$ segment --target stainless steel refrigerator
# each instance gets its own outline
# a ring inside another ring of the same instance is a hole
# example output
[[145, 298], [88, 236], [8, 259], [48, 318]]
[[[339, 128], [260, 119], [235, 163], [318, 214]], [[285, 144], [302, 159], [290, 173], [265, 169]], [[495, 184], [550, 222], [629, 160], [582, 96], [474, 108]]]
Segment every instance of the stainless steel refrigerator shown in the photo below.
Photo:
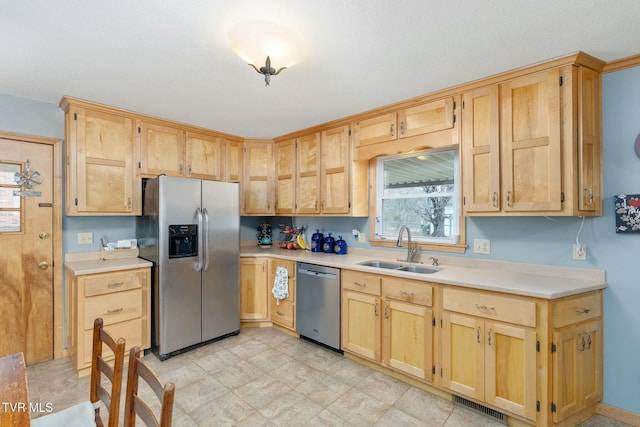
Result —
[[140, 256], [154, 263], [152, 279], [152, 346], [161, 360], [181, 351], [216, 338], [237, 334], [240, 328], [239, 311], [239, 184], [174, 177], [161, 176], [143, 181], [143, 215], [138, 217], [136, 226]]

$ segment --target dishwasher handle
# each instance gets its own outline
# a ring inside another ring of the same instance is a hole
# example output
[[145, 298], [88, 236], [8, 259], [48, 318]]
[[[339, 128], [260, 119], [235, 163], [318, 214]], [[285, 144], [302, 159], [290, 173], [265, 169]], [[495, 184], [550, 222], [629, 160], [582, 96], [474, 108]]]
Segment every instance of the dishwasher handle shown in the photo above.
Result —
[[328, 273], [316, 271], [311, 270], [303, 268], [298, 268], [298, 274], [302, 274], [316, 277], [325, 278], [333, 280], [337, 280], [337, 275], [332, 273]]

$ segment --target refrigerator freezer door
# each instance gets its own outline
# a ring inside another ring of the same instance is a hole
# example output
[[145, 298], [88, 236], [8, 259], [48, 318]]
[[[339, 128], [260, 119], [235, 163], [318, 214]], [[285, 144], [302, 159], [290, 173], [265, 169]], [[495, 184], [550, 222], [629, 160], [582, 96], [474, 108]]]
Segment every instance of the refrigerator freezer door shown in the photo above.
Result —
[[202, 273], [202, 340], [206, 341], [240, 330], [239, 311], [239, 233], [240, 221], [238, 184], [212, 181], [202, 181], [202, 209], [207, 212], [208, 219], [207, 234], [208, 246], [205, 250], [204, 258], [206, 267]]
[[154, 291], [158, 292], [157, 299], [158, 306], [156, 312], [156, 337], [159, 354], [164, 355], [201, 342], [201, 273], [195, 270], [198, 257], [168, 258], [168, 229], [170, 225], [194, 224], [194, 214], [200, 206], [201, 198], [201, 181], [188, 179], [162, 176], [158, 178], [160, 183], [159, 238], [160, 242], [159, 285]]

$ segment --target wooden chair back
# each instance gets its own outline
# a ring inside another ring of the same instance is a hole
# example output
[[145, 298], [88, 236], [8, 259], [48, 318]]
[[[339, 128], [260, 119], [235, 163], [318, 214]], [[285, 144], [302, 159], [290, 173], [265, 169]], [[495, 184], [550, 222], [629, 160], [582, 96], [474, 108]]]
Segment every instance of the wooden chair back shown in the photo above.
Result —
[[[127, 383], [125, 399], [124, 427], [134, 427], [137, 415], [147, 426], [164, 427], [170, 427], [172, 422], [172, 416], [175, 388], [175, 384], [172, 382], [163, 383], [148, 365], [140, 359], [140, 350], [137, 346], [130, 349]], [[142, 378], [150, 387], [160, 402], [161, 406], [159, 422], [151, 409], [138, 395], [138, 388], [139, 378]]]
[[[108, 409], [108, 427], [117, 427], [119, 414], [125, 351], [125, 341], [123, 337], [116, 340], [107, 332], [103, 329], [103, 318], [97, 318], [94, 322], [91, 372], [90, 387], [90, 401], [94, 404], [96, 425], [100, 427], [104, 426], [100, 413], [99, 401], [102, 401]], [[103, 344], [106, 344], [111, 350], [115, 356], [113, 368], [104, 360], [103, 351]], [[103, 373], [111, 383], [111, 391], [109, 392], [101, 383]]]

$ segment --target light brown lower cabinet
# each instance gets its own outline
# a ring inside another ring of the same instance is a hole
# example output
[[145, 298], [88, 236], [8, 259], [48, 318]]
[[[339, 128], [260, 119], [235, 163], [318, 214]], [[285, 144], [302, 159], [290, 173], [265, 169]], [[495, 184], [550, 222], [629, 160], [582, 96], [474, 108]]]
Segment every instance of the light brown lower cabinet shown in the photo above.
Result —
[[[70, 308], [67, 339], [70, 344], [70, 352], [79, 376], [89, 375], [91, 365], [93, 324], [95, 318], [103, 318], [105, 330], [117, 338], [123, 337], [126, 342], [126, 350], [134, 346], [139, 346], [142, 350], [150, 348], [151, 319], [150, 302], [150, 268], [140, 268], [128, 270], [82, 275], [75, 275], [72, 271], [67, 270], [68, 307]], [[109, 349], [105, 349], [107, 360], [113, 357]]]
[[[271, 316], [271, 321], [275, 324], [279, 325], [290, 330], [295, 331], [296, 326], [295, 322], [296, 272], [296, 262], [292, 261], [273, 258], [269, 260], [269, 277], [268, 282]], [[286, 269], [288, 274], [288, 286], [289, 296], [285, 299], [278, 301], [273, 295], [272, 290], [275, 279], [277, 267], [282, 267]]]
[[268, 277], [268, 259], [263, 257], [253, 258], [246, 257], [240, 259], [240, 319], [242, 322], [253, 321], [270, 321]]

